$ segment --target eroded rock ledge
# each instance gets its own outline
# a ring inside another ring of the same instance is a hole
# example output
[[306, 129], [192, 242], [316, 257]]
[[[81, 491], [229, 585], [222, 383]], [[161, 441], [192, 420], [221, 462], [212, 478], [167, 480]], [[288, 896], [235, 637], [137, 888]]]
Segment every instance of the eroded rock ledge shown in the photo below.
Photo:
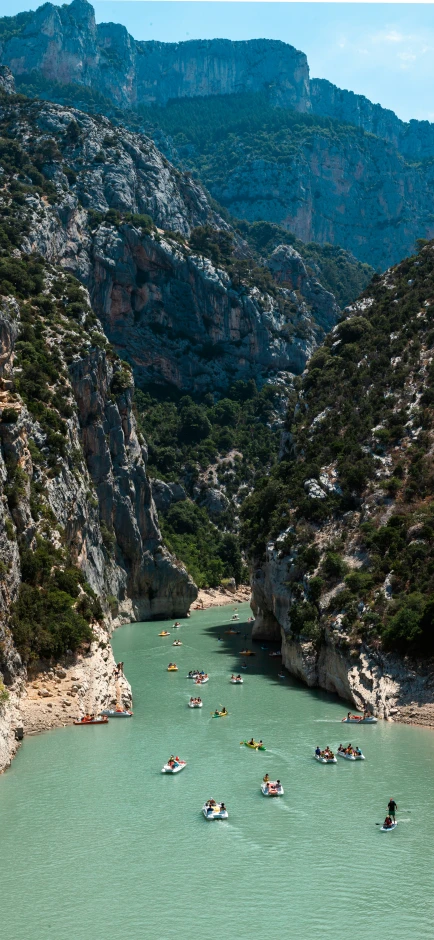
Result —
[[311, 687], [319, 687], [336, 694], [360, 710], [366, 706], [379, 718], [434, 727], [434, 674], [430, 665], [417, 664], [417, 672], [409, 661], [362, 644], [351, 647], [327, 629], [321, 642], [317, 643], [291, 633], [289, 613], [292, 596], [284, 582], [287, 577], [287, 559], [280, 564], [277, 553], [269, 547], [265, 564], [254, 573], [251, 605], [256, 617], [251, 638], [281, 643], [282, 663], [291, 674]]

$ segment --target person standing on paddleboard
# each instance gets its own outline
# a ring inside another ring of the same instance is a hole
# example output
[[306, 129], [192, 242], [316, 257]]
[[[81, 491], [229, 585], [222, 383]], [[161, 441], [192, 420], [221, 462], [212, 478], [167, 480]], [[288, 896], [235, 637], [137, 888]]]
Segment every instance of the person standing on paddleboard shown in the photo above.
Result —
[[389, 816], [393, 819], [393, 822], [395, 822], [395, 815], [398, 808], [396, 802], [391, 798], [388, 804], [388, 812]]

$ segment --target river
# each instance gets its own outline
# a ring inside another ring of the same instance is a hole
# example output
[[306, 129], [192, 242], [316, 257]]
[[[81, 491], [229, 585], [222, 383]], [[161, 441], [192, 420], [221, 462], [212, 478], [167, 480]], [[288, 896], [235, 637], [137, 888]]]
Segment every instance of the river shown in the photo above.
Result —
[[[257, 937], [335, 940], [424, 940], [433, 934], [434, 884], [432, 849], [434, 842], [434, 732], [390, 723], [354, 728], [338, 724], [347, 707], [336, 698], [277, 677], [280, 662], [255, 645], [256, 656], [249, 659], [242, 686], [230, 685], [229, 674], [238, 667], [243, 638], [227, 636], [231, 607], [193, 613], [170, 638], [158, 638], [159, 629], [172, 627], [167, 623], [128, 624], [112, 637], [116, 660], [123, 659], [134, 697], [134, 718], [110, 722], [107, 727], [65, 728], [26, 740], [8, 772], [0, 780], [0, 925], [5, 940], [162, 940], [198, 936], [205, 940], [236, 940]], [[349, 738], [365, 752], [366, 761], [319, 765], [312, 757], [316, 744], [335, 746]], [[185, 678], [189, 668], [207, 669], [211, 681], [200, 690], [205, 706], [199, 711], [186, 707], [194, 684]], [[201, 805], [209, 796], [226, 802], [230, 816], [226, 822], [206, 822], [201, 814]], [[266, 800], [259, 788], [265, 772], [283, 781], [285, 797]], [[162, 776], [159, 770], [172, 751], [188, 761], [187, 769], [174, 777]], [[390, 834], [379, 831], [390, 796], [397, 800], [399, 826]], [[255, 752], [239, 745], [244, 737], [263, 738], [267, 752]], [[223, 703], [230, 716], [214, 721], [210, 712]], [[180, 669], [171, 675], [165, 669], [172, 658]], [[249, 609], [245, 604], [238, 610], [245, 621]], [[178, 637], [184, 645], [176, 650], [171, 644]]]

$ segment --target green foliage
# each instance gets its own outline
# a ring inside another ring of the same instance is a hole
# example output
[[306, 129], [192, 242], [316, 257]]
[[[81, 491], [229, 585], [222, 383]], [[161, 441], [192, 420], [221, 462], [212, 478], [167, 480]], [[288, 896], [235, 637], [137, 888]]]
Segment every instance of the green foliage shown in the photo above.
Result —
[[[389, 272], [386, 280], [374, 278], [358, 314], [345, 317], [314, 355], [298, 384], [299, 399], [288, 415], [287, 430], [291, 432], [291, 451], [254, 489], [241, 508], [242, 540], [252, 558], [262, 559], [266, 543], [287, 532], [276, 544], [282, 557], [296, 548], [296, 571], [290, 587], [303, 609], [294, 613], [294, 622], [301, 632], [306, 603], [319, 603], [323, 592], [344, 579], [346, 588], [333, 596], [322, 619], [335, 612], [343, 613], [341, 629], [371, 639], [381, 639], [385, 647], [416, 655], [431, 655], [434, 650], [433, 610], [434, 588], [434, 473], [432, 464], [434, 396], [430, 395], [434, 371], [426, 357], [434, 342], [434, 315], [430, 307], [434, 289], [434, 243], [428, 243], [417, 257], [408, 259]], [[322, 552], [319, 572], [323, 585], [315, 577], [306, 583], [305, 547], [316, 551], [311, 570], [316, 571], [321, 530], [325, 523], [333, 525], [341, 539]], [[313, 479], [321, 482], [330, 467], [340, 488], [324, 488], [324, 499], [315, 499], [306, 493], [305, 481]], [[363, 558], [363, 567], [348, 571], [342, 558], [343, 552]], [[360, 512], [367, 514], [367, 521], [354, 526]], [[388, 508], [389, 520], [383, 525], [384, 502]]]
[[20, 34], [35, 14], [31, 11], [26, 11], [13, 16], [5, 16], [0, 19], [0, 40], [4, 43], [15, 36]]
[[209, 258], [217, 265], [219, 265], [230, 260], [233, 248], [233, 235], [229, 232], [223, 231], [219, 231], [208, 224], [193, 229], [190, 236], [190, 246], [194, 252], [201, 254]]
[[239, 584], [243, 574], [243, 567], [238, 539], [236, 535], [228, 532], [222, 533], [210, 521], [206, 512], [189, 499], [172, 505], [167, 514], [160, 514], [163, 536], [168, 547], [187, 567], [191, 575], [199, 587], [217, 587], [224, 578], [234, 577]]
[[352, 302], [364, 289], [371, 279], [374, 271], [369, 265], [358, 261], [350, 252], [330, 244], [304, 243], [293, 234], [275, 223], [260, 221], [251, 223], [244, 220], [235, 220], [236, 229], [247, 242], [257, 257], [267, 259], [279, 244], [289, 244], [299, 252], [308, 267], [318, 279], [324, 287], [335, 295], [338, 305], [343, 308]]
[[2, 680], [0, 680], [0, 706], [5, 704], [8, 701], [9, 697], [9, 693], [4, 684]]
[[20, 549], [22, 577], [18, 599], [13, 607], [11, 626], [15, 644], [26, 662], [42, 659], [59, 658], [69, 649], [74, 652], [83, 642], [90, 642], [93, 636], [89, 623], [95, 614], [91, 603], [84, 609], [80, 603], [75, 606], [80, 584], [85, 583], [82, 574], [71, 565], [64, 566], [63, 550], [54, 548], [51, 542], [39, 536], [34, 550], [22, 545]]

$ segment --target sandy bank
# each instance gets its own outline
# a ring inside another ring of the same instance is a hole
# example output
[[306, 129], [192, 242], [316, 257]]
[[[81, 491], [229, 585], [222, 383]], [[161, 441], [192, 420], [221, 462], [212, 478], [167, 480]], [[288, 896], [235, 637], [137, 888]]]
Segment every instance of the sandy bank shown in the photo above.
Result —
[[232, 603], [235, 607], [236, 604], [249, 601], [251, 596], [251, 590], [249, 586], [241, 585], [234, 591], [230, 591], [221, 586], [215, 589], [211, 588], [201, 589], [200, 588], [196, 603], [192, 605], [192, 610], [197, 608], [201, 609], [205, 609], [216, 606], [228, 605]]
[[25, 692], [20, 704], [21, 721], [25, 734], [36, 733], [70, 724], [87, 712], [98, 714], [101, 709], [114, 706], [118, 700], [126, 708], [131, 707], [132, 698], [130, 685], [124, 676], [117, 679], [114, 674], [115, 663], [109, 637], [104, 629], [94, 629], [97, 638], [87, 654], [78, 654], [72, 663], [64, 663], [39, 673], [27, 682]]

